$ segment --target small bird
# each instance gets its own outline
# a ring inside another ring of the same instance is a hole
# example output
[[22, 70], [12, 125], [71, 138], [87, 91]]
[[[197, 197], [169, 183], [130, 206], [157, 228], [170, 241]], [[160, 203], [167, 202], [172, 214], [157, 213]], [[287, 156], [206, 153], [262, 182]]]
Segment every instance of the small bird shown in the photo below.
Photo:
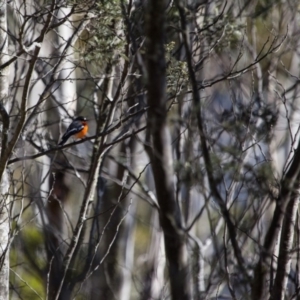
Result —
[[62, 137], [62, 138], [59, 144], [58, 143], [59, 146], [64, 145], [67, 140], [72, 136], [74, 135], [76, 138], [81, 139], [85, 137], [88, 131], [88, 127], [87, 120], [86, 118], [82, 116], [77, 116], [72, 122]]

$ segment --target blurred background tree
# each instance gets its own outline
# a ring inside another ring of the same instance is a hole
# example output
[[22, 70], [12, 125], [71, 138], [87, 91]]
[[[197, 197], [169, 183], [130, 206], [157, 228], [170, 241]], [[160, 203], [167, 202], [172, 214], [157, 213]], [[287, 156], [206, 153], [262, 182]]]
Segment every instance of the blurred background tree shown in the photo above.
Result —
[[[298, 1], [233, 1], [159, 0], [47, 1], [0, 1], [0, 102], [1, 139], [0, 174], [1, 185], [0, 226], [1, 247], [0, 294], [1, 299], [172, 299], [298, 299], [300, 291], [300, 244], [299, 195], [300, 169], [299, 122], [300, 118], [299, 87], [300, 80], [299, 55], [300, 14]], [[58, 141], [74, 117], [80, 115], [88, 117], [89, 134], [85, 140], [70, 139], [63, 147], [57, 147]]]

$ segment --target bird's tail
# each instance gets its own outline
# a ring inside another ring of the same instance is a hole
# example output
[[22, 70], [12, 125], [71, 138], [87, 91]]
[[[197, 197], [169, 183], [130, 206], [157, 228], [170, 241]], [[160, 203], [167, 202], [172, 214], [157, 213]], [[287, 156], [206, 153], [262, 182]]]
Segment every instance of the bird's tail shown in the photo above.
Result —
[[68, 135], [64, 135], [58, 145], [59, 146], [61, 146], [65, 144], [69, 137]]

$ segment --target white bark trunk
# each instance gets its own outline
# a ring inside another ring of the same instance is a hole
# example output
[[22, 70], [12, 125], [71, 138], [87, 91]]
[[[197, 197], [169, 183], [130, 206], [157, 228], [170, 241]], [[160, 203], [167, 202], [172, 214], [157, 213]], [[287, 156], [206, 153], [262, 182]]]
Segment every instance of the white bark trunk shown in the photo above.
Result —
[[9, 299], [9, 233], [10, 229], [9, 222], [9, 209], [7, 204], [8, 202], [7, 194], [9, 185], [6, 170], [2, 177], [2, 180], [0, 184], [0, 193], [1, 191], [0, 200], [0, 300], [4, 300]]
[[[9, 228], [9, 210], [7, 204], [9, 202], [7, 196], [9, 185], [7, 175], [5, 170], [1, 177], [0, 188], [0, 300], [4, 300], [9, 298]], [[6, 62], [8, 58], [7, 54], [8, 52], [7, 19], [7, 13], [6, 0], [0, 0], [0, 47], [1, 51], [0, 60], [0, 65]], [[0, 77], [0, 104], [7, 108], [8, 102], [9, 76], [9, 67], [1, 70]]]

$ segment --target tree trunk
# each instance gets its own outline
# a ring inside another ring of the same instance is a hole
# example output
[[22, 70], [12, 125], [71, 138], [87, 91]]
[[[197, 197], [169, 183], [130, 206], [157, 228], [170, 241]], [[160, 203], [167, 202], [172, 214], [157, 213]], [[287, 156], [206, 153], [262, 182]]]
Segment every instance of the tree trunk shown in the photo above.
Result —
[[292, 255], [292, 249], [294, 237], [294, 231], [299, 201], [299, 192], [297, 189], [292, 195], [287, 207], [282, 230], [281, 237], [279, 254], [278, 261], [278, 265], [275, 280], [274, 287], [272, 291], [270, 299], [279, 300], [285, 300], [285, 293], [287, 285], [288, 280], [288, 276], [290, 272], [291, 259]]
[[171, 143], [170, 134], [167, 122], [166, 93], [166, 69], [164, 44], [165, 38], [165, 20], [167, 1], [153, 0], [148, 2], [146, 21], [147, 49], [146, 53], [147, 61], [147, 81], [149, 111], [148, 124], [152, 139], [152, 147], [150, 156], [158, 202], [160, 207], [160, 223], [164, 232], [165, 246], [168, 265], [172, 299], [179, 299], [181, 300], [190, 299], [190, 292], [185, 240], [185, 235], [181, 229], [182, 225], [179, 208], [175, 200], [174, 175]]
[[[0, 299], [4, 300], [9, 298], [9, 230], [10, 232], [9, 223], [9, 209], [7, 203], [9, 203], [8, 198], [8, 194], [9, 184], [5, 167], [3, 172], [0, 177], [1, 178], [0, 187], [0, 224]], [[6, 63], [8, 55], [2, 54], [8, 52], [7, 20], [7, 9], [5, 0], [0, 0], [0, 50], [1, 48], [0, 64]], [[8, 67], [1, 70], [0, 81], [0, 101], [2, 121], [4, 125], [8, 118], [5, 108], [5, 104], [7, 104], [8, 100], [9, 78], [8, 79], [9, 67]], [[4, 145], [2, 144], [7, 142], [7, 134], [6, 130], [7, 126], [3, 126], [2, 141], [1, 155]]]

